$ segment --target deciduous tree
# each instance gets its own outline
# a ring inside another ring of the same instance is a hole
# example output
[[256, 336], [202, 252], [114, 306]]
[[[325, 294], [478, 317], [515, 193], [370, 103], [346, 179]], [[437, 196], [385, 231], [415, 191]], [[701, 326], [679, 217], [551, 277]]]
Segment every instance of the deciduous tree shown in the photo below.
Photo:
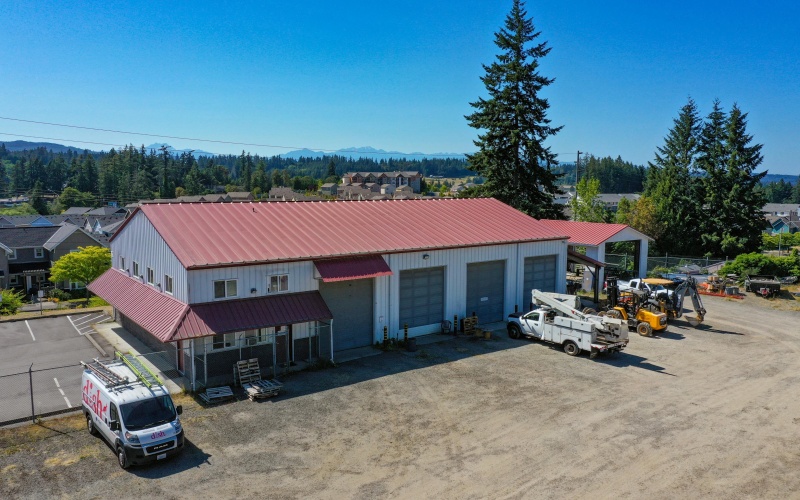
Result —
[[111, 252], [109, 248], [97, 246], [88, 246], [86, 247], [79, 247], [78, 252], [67, 253], [57, 260], [52, 266], [50, 280], [55, 283], [65, 281], [69, 281], [89, 283], [97, 278], [111, 267]]

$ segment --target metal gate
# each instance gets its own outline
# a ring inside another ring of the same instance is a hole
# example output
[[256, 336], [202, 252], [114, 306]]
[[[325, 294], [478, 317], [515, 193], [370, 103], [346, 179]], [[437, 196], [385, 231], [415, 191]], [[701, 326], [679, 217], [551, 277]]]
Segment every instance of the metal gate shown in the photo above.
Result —
[[334, 352], [373, 344], [373, 279], [365, 279], [342, 281], [328, 283], [320, 282], [319, 291], [333, 316], [333, 338]]
[[505, 276], [505, 260], [467, 264], [467, 315], [476, 314], [480, 323], [482, 324], [500, 321], [504, 320]]
[[527, 257], [524, 261], [524, 266], [523, 304], [527, 304], [530, 307], [532, 289], [536, 289], [548, 292], [556, 292], [556, 280], [557, 258], [556, 254], [547, 256], [535, 257]]
[[401, 329], [404, 324], [408, 324], [409, 328], [434, 324], [439, 325], [444, 319], [444, 266], [435, 268], [429, 268], [401, 271], [399, 280], [399, 325]]

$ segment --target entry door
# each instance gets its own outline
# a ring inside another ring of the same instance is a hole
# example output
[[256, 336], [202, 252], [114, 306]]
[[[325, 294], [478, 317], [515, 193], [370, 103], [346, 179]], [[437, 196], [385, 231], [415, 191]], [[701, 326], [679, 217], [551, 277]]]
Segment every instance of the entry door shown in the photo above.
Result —
[[479, 323], [483, 324], [501, 321], [504, 319], [505, 277], [505, 260], [467, 264], [467, 307], [466, 314], [470, 316], [474, 313], [477, 315]]
[[320, 282], [319, 290], [325, 302], [333, 315], [333, 337], [334, 351], [338, 351], [371, 345], [373, 341], [373, 283], [374, 279], [365, 279], [341, 281], [328, 283]]

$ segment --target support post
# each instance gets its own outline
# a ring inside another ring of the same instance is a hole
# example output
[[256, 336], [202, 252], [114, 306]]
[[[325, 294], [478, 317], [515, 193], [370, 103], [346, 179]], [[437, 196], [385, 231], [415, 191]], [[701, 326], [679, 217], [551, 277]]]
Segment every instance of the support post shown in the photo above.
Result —
[[453, 331], [455, 336], [458, 336], [459, 331], [458, 318], [458, 314], [454, 315], [453, 326]]
[[388, 326], [384, 326], [383, 331], [383, 345], [385, 348], [388, 344]]
[[33, 394], [32, 373], [32, 369], [33, 363], [32, 363], [29, 368], [29, 387], [30, 391], [31, 411], [31, 420], [35, 422], [35, 415], [34, 398]]
[[408, 340], [408, 324], [406, 323], [404, 323], [404, 344], [407, 344]]

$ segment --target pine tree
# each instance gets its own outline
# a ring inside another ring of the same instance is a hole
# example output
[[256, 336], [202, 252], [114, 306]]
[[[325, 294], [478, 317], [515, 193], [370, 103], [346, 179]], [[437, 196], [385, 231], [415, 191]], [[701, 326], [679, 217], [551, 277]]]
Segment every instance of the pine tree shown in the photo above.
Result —
[[718, 99], [714, 101], [712, 110], [702, 127], [698, 145], [697, 167], [703, 174], [701, 181], [705, 212], [704, 216], [700, 221], [699, 227], [702, 244], [702, 253], [715, 256], [719, 255], [721, 235], [722, 213], [725, 209], [724, 204], [724, 199], [730, 187], [727, 183], [725, 172], [726, 154], [724, 145], [727, 119]]
[[543, 144], [548, 137], [560, 131], [562, 127], [552, 127], [546, 115], [549, 105], [549, 101], [538, 94], [554, 81], [538, 72], [539, 60], [551, 52], [545, 41], [531, 45], [540, 36], [520, 0], [515, 0], [503, 26], [495, 35], [495, 43], [500, 50], [497, 60], [490, 65], [484, 65], [485, 74], [481, 79], [489, 94], [488, 99], [481, 98], [470, 104], [477, 111], [465, 117], [470, 126], [482, 132], [474, 143], [480, 151], [467, 157], [470, 167], [486, 179], [482, 188], [486, 196], [494, 197], [534, 217], [564, 219], [561, 209], [554, 201], [554, 195], [561, 192], [556, 184], [559, 176], [550, 170], [558, 164], [555, 154]]
[[722, 209], [720, 213], [711, 214], [719, 221], [719, 248], [724, 255], [735, 255], [757, 251], [760, 247], [762, 241], [761, 234], [766, 222], [763, 215], [762, 208], [766, 201], [762, 192], [756, 189], [767, 172], [754, 173], [755, 169], [760, 166], [763, 160], [761, 153], [762, 144], [751, 144], [753, 137], [746, 132], [747, 114], [742, 112], [735, 103], [727, 117], [725, 130], [724, 153], [725, 163], [724, 186], [729, 188], [722, 202]]
[[678, 117], [673, 121], [674, 125], [667, 135], [663, 146], [657, 148], [654, 161], [650, 163], [645, 195], [651, 198], [655, 205], [655, 218], [664, 235], [656, 240], [656, 248], [662, 252], [687, 255], [700, 255], [701, 242], [698, 231], [701, 218], [702, 200], [697, 198], [698, 182], [694, 174], [694, 162], [698, 149], [698, 136], [700, 132], [700, 122], [695, 102], [690, 98], [682, 108]]

